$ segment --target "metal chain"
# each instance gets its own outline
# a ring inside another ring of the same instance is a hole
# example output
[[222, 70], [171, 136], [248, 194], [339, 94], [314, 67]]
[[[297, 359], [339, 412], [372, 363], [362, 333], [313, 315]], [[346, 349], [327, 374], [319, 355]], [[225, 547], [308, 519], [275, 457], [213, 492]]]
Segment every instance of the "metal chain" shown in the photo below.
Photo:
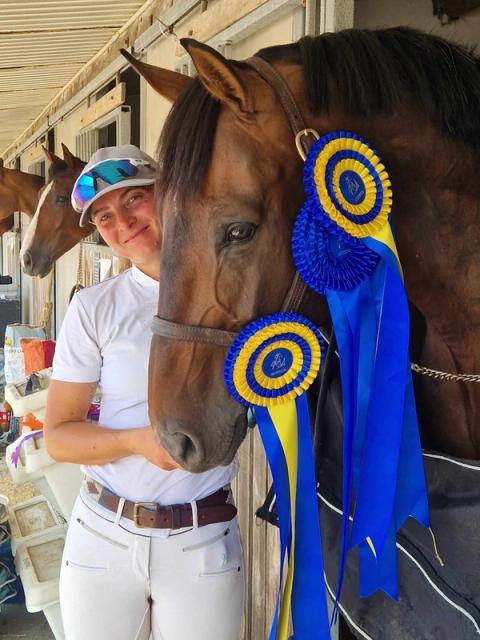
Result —
[[416, 373], [437, 379], [442, 380], [451, 380], [467, 382], [480, 382], [480, 375], [476, 374], [457, 374], [449, 373], [433, 369], [413, 363], [411, 363], [411, 369]]

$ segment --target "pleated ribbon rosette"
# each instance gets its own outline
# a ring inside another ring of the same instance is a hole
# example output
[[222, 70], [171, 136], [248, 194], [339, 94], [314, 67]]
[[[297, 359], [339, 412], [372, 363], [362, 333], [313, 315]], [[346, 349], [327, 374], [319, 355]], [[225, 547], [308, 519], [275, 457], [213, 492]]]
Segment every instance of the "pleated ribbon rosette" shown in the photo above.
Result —
[[316, 327], [307, 319], [293, 313], [280, 313], [265, 317], [248, 325], [239, 335], [229, 350], [225, 366], [225, 381], [230, 393], [241, 403], [254, 409], [260, 433], [272, 475], [276, 494], [280, 533], [280, 577], [276, 609], [270, 633], [270, 640], [287, 640], [291, 612], [295, 640], [324, 640], [330, 637], [324, 583], [323, 561], [312, 447], [311, 428], [307, 400], [305, 392], [315, 379], [321, 366], [324, 342]]
[[360, 567], [360, 594], [366, 597], [380, 588], [393, 598], [398, 598], [396, 533], [410, 515], [425, 526], [429, 526], [428, 503], [409, 359], [409, 314], [401, 267], [389, 219], [392, 206], [391, 184], [385, 168], [375, 151], [358, 135], [341, 131], [322, 136], [311, 148], [305, 161], [304, 178], [307, 200], [299, 214], [293, 231], [292, 248], [297, 269], [307, 285], [327, 298], [338, 344], [342, 385], [344, 421], [343, 454], [343, 509], [342, 542], [337, 599], [340, 595], [347, 551], [358, 546]]

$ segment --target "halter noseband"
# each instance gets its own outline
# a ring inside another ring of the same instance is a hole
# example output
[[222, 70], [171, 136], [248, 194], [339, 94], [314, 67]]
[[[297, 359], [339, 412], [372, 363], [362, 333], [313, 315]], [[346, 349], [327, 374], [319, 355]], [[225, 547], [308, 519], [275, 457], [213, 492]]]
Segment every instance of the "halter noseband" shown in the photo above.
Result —
[[[302, 115], [288, 86], [278, 72], [266, 61], [257, 57], [253, 57], [248, 60], [249, 65], [268, 83], [275, 92], [284, 110], [287, 117], [296, 142], [298, 151], [303, 159], [311, 144], [307, 136], [316, 132], [306, 128]], [[200, 326], [188, 325], [165, 319], [155, 315], [152, 324], [152, 330], [154, 334], [170, 339], [191, 342], [205, 343], [225, 347], [229, 347], [237, 336], [238, 332]], [[294, 312], [299, 310], [302, 301], [307, 288], [297, 271], [282, 305], [282, 311]]]

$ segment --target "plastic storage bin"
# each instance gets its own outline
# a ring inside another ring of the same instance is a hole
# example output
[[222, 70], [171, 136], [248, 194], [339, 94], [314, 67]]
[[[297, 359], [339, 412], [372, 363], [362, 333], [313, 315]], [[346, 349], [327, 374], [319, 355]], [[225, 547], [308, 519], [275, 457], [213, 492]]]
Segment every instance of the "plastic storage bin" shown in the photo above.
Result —
[[64, 634], [59, 605], [59, 577], [65, 537], [65, 532], [54, 530], [37, 536], [31, 540], [20, 544], [17, 548], [15, 558], [15, 564], [17, 572], [21, 579], [25, 594], [25, 603], [27, 610], [32, 613], [43, 611], [51, 628], [56, 640], [64, 640]]
[[17, 549], [21, 544], [29, 541], [37, 537], [41, 534], [58, 530], [61, 534], [64, 529], [64, 522], [57, 514], [44, 496], [38, 496], [28, 500], [14, 505], [8, 508], [8, 520], [10, 525], [12, 553], [15, 555]]
[[34, 482], [43, 477], [43, 472], [39, 469], [33, 472], [31, 469], [27, 471], [27, 464], [25, 452], [25, 447], [23, 444], [18, 450], [18, 456], [16, 456], [16, 463], [12, 457], [23, 440], [25, 433], [13, 442], [6, 447], [6, 464], [14, 484], [19, 485], [28, 482]]
[[[83, 476], [79, 465], [71, 463], [56, 463], [47, 453], [43, 432], [35, 432], [35, 437], [27, 438], [29, 432], [25, 429], [23, 435], [7, 448], [7, 465], [14, 481], [18, 484], [28, 481], [34, 482], [38, 489], [64, 517], [68, 522], [75, 501], [80, 489]], [[12, 455], [18, 447], [17, 467], [12, 460]]]
[[46, 448], [43, 433], [38, 433], [35, 438], [30, 439], [26, 441], [24, 446], [25, 452], [25, 462], [27, 472], [42, 472], [55, 499], [54, 506], [58, 507], [59, 511], [67, 521], [69, 521], [73, 506], [80, 489], [83, 475], [80, 469], [80, 465], [71, 463], [56, 463], [48, 454]]
[[36, 416], [39, 411], [44, 414], [44, 408], [46, 404], [48, 389], [43, 389], [25, 396], [22, 396], [17, 388], [14, 384], [7, 384], [5, 388], [5, 399], [12, 408], [13, 412], [16, 417], [20, 417], [28, 413], [32, 413]]
[[61, 513], [66, 520], [69, 521], [73, 507], [80, 490], [83, 476], [80, 465], [71, 463], [55, 463], [44, 468], [44, 475]]

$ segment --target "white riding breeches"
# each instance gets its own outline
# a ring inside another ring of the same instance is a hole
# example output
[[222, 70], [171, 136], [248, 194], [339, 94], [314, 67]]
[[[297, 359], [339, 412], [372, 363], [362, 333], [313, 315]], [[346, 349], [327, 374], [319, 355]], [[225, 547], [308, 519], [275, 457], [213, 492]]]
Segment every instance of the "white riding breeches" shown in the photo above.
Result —
[[97, 504], [82, 492], [74, 507], [67, 535], [60, 578], [60, 601], [66, 640], [147, 640], [151, 637], [155, 640], [238, 640], [243, 612], [244, 588], [243, 554], [237, 518], [230, 521], [188, 529], [172, 530], [163, 537], [153, 536], [146, 530], [124, 526], [125, 520]]

